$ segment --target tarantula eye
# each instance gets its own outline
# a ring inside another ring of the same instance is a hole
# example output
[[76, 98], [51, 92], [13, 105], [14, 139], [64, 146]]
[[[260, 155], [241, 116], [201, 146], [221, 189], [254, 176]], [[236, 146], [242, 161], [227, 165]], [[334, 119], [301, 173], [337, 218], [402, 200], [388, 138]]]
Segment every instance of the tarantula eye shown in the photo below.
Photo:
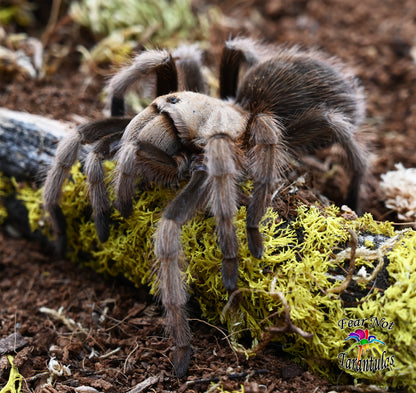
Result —
[[176, 103], [180, 102], [180, 99], [176, 96], [168, 96], [166, 99], [167, 102], [172, 104], [176, 104]]

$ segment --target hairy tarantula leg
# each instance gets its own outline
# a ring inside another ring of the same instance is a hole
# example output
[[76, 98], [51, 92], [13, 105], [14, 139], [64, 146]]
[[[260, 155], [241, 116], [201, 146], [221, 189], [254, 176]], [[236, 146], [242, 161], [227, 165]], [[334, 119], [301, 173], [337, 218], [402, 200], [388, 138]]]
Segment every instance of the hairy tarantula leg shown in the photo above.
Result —
[[173, 338], [176, 346], [174, 353], [174, 364], [175, 372], [178, 377], [184, 376], [189, 366], [191, 350], [190, 345], [191, 332], [187, 319], [187, 314], [185, 308], [188, 299], [188, 295], [180, 265], [181, 252], [180, 238], [181, 226], [192, 217], [199, 206], [204, 205], [205, 199], [206, 171], [203, 165], [199, 165], [193, 172], [190, 181], [166, 208], [160, 221], [155, 236], [155, 251], [157, 259], [157, 273], [160, 298], [166, 313], [166, 322], [169, 332]]
[[85, 163], [85, 172], [89, 189], [90, 199], [94, 214], [94, 220], [99, 240], [103, 243], [108, 239], [109, 235], [110, 213], [111, 210], [109, 196], [108, 198], [105, 182], [105, 175], [102, 161], [107, 157], [111, 156], [110, 147], [111, 149], [111, 144], [121, 139], [123, 131], [120, 131], [113, 134], [107, 135], [97, 143], [87, 156]]
[[89, 122], [78, 127], [78, 131], [81, 135], [81, 144], [90, 144], [94, 143], [100, 139], [109, 135], [116, 133], [122, 133], [133, 118], [123, 117], [121, 118], [110, 118]]
[[210, 201], [212, 211], [216, 218], [217, 233], [219, 246], [223, 254], [222, 269], [222, 278], [224, 287], [230, 291], [234, 290], [236, 286], [238, 275], [238, 242], [235, 228], [233, 223], [233, 219], [237, 209], [237, 191], [236, 180], [239, 174], [236, 147], [231, 138], [225, 134], [217, 134], [210, 137], [205, 148], [205, 161], [207, 168], [209, 177], [207, 181], [209, 185]]
[[[354, 132], [357, 126], [352, 124], [351, 120], [341, 113], [335, 110], [330, 111], [320, 108], [315, 108], [304, 114], [288, 128], [286, 135], [288, 145], [295, 150], [303, 151], [310, 147], [314, 148], [314, 141], [324, 142], [323, 147], [335, 142], [339, 143], [346, 153], [347, 157], [347, 168], [351, 173], [351, 179], [348, 192], [345, 203], [354, 210], [359, 210], [358, 201], [360, 186], [367, 167], [367, 162], [366, 153], [354, 137]], [[320, 147], [318, 142], [318, 148]]]
[[56, 238], [56, 248], [57, 254], [61, 257], [65, 254], [66, 248], [66, 221], [59, 204], [62, 192], [62, 186], [68, 175], [72, 166], [78, 157], [78, 155], [81, 144], [87, 144], [92, 143], [104, 136], [114, 132], [125, 128], [130, 119], [105, 119], [107, 120], [94, 122], [78, 127], [78, 129], [69, 133], [59, 144], [56, 153], [54, 162], [47, 174], [43, 192], [43, 198], [45, 210], [49, 213]]
[[189, 159], [186, 153], [180, 153], [174, 156], [173, 157], [151, 144], [146, 142], [138, 142], [137, 144], [136, 159], [142, 175], [148, 182], [154, 182], [166, 186], [170, 186], [182, 179], [184, 173], [189, 166]]
[[220, 85], [220, 95], [221, 99], [232, 98], [236, 97], [240, 68], [244, 65], [250, 66], [258, 62], [259, 49], [254, 41], [246, 38], [236, 38], [226, 42], [222, 52], [220, 63], [220, 73], [219, 77]]
[[180, 83], [179, 90], [192, 91], [202, 93], [206, 93], [207, 88], [206, 83], [201, 71], [202, 67], [202, 51], [195, 45], [182, 45], [175, 50], [172, 54], [178, 69], [179, 85]]
[[202, 51], [195, 45], [183, 45], [175, 50], [171, 55], [166, 51], [152, 50], [143, 52], [136, 56], [133, 62], [130, 66], [124, 68], [111, 79], [109, 83], [109, 95], [111, 98], [111, 116], [124, 116], [125, 110], [124, 95], [136, 82], [152, 73], [156, 74], [156, 96], [164, 95], [174, 91], [182, 90], [206, 93], [207, 85], [201, 71], [202, 67]]
[[178, 90], [178, 75], [176, 66], [173, 58], [166, 50], [150, 50], [142, 52], [135, 57], [132, 64], [123, 68], [110, 79], [108, 87], [108, 92], [111, 99], [112, 112], [124, 114], [124, 96], [127, 92], [135, 83], [153, 73], [156, 73], [156, 96], [160, 96]]
[[259, 224], [271, 201], [271, 196], [277, 183], [281, 178], [282, 169], [286, 162], [285, 151], [281, 148], [282, 140], [282, 126], [270, 115], [261, 114], [255, 116], [251, 124], [251, 135], [250, 140], [252, 147], [249, 153], [249, 172], [254, 181], [254, 186], [251, 199], [248, 205], [247, 212], [247, 230], [248, 244], [250, 251], [254, 257], [261, 258], [263, 253], [263, 240], [259, 230]]
[[43, 195], [44, 208], [49, 213], [56, 238], [56, 251], [60, 258], [64, 256], [66, 248], [66, 221], [59, 204], [62, 192], [62, 186], [68, 175], [72, 166], [78, 157], [79, 150], [81, 143], [82, 135], [77, 131], [68, 134], [59, 144], [57, 148], [55, 160], [48, 172], [44, 186]]
[[135, 191], [136, 169], [136, 145], [138, 137], [146, 125], [157, 117], [158, 113], [153, 106], [149, 106], [132, 120], [127, 127], [121, 139], [120, 146], [115, 158], [117, 164], [113, 181], [117, 199], [115, 205], [124, 217], [128, 217], [131, 213], [132, 209], [132, 199]]
[[124, 116], [125, 114], [125, 107], [124, 98], [116, 97], [112, 97], [111, 100], [111, 104], [110, 109], [112, 118], [113, 117], [117, 117]]
[[345, 116], [337, 112], [327, 112], [327, 118], [329, 122], [329, 126], [333, 130], [336, 142], [340, 144], [346, 153], [347, 157], [347, 166], [351, 174], [351, 179], [345, 203], [352, 209], [360, 213], [359, 202], [359, 194], [361, 183], [367, 169], [367, 160], [366, 153], [355, 139], [354, 136], [355, 126], [345, 119]]

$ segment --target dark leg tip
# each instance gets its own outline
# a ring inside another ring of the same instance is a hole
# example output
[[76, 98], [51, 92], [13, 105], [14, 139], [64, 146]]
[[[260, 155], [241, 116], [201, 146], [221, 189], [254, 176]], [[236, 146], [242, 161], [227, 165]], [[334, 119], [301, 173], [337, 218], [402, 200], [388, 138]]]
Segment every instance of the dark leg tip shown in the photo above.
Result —
[[188, 370], [190, 362], [191, 356], [191, 348], [188, 344], [188, 346], [178, 347], [175, 349], [174, 354], [174, 369], [175, 373], [178, 378], [181, 378], [185, 376]]
[[263, 240], [258, 228], [247, 228], [248, 246], [251, 253], [255, 258], [260, 259], [262, 258], [263, 252]]
[[56, 204], [57, 205], [50, 206], [47, 210], [49, 211], [56, 236], [55, 247], [55, 253], [58, 258], [64, 258], [66, 253], [67, 245], [67, 233], [66, 229], [67, 227], [67, 223], [64, 215], [60, 206]]
[[223, 284], [225, 288], [227, 291], [231, 291], [235, 290], [237, 284], [238, 274], [238, 262], [237, 258], [231, 258], [229, 259], [223, 259], [222, 266], [222, 278]]
[[360, 185], [361, 183], [356, 176], [351, 180], [351, 184], [350, 184], [348, 193], [344, 202], [345, 206], [346, 205], [353, 210], [359, 215], [363, 214], [360, 204]]
[[66, 233], [63, 235], [58, 235], [55, 244], [55, 251], [57, 258], [62, 259], [65, 257], [67, 248], [67, 244]]
[[359, 202], [357, 197], [358, 196], [354, 194], [351, 196], [350, 194], [347, 198], [344, 203], [346, 205], [352, 210], [356, 212], [358, 216], [360, 216], [364, 214], [362, 207]]
[[103, 243], [107, 241], [110, 233], [110, 211], [108, 210], [99, 214], [95, 215], [94, 219], [98, 237], [101, 243]]
[[124, 218], [128, 218], [131, 214], [133, 210], [132, 201], [127, 201], [129, 202], [117, 200], [119, 201], [116, 201], [115, 206], [116, 208]]

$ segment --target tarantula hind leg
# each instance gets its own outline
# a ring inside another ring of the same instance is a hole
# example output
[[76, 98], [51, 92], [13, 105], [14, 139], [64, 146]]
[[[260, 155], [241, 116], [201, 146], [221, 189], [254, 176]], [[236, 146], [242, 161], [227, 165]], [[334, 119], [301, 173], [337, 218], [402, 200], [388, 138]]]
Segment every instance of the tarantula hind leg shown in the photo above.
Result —
[[287, 137], [287, 142], [294, 150], [312, 152], [317, 148], [320, 148], [320, 141], [325, 141], [323, 147], [333, 143], [337, 143], [342, 147], [346, 154], [346, 166], [350, 173], [351, 178], [347, 194], [344, 203], [354, 210], [360, 213], [359, 198], [360, 187], [367, 168], [367, 159], [365, 151], [355, 139], [354, 134], [357, 127], [352, 120], [337, 110], [327, 110], [320, 108], [307, 112], [288, 128]]
[[249, 153], [249, 172], [254, 182], [254, 186], [251, 199], [248, 205], [247, 212], [247, 219], [246, 224], [247, 228], [248, 246], [253, 256], [260, 259], [263, 253], [263, 240], [259, 230], [259, 224], [271, 201], [271, 196], [277, 183], [281, 178], [281, 173], [283, 168], [286, 164], [286, 159], [284, 149], [279, 148], [282, 142], [282, 127], [271, 115], [260, 114], [255, 116], [252, 122], [250, 130], [250, 142], [252, 147]]
[[328, 113], [328, 120], [335, 135], [335, 139], [343, 148], [346, 153], [347, 159], [347, 168], [349, 169], [351, 178], [345, 202], [345, 204], [358, 213], [361, 214], [362, 210], [359, 202], [360, 190], [362, 182], [367, 170], [367, 159], [365, 150], [359, 144], [354, 137], [355, 126], [349, 122], [340, 114], [336, 112]]
[[204, 166], [200, 165], [193, 169], [190, 181], [166, 208], [160, 221], [155, 236], [155, 251], [157, 259], [156, 268], [160, 300], [165, 308], [167, 329], [174, 340], [175, 346], [173, 363], [176, 375], [180, 377], [185, 375], [189, 366], [191, 353], [190, 342], [191, 333], [185, 308], [188, 298], [188, 293], [186, 289], [180, 264], [181, 254], [180, 236], [181, 226], [193, 216], [198, 207], [204, 204], [205, 192], [205, 184], [207, 176]]

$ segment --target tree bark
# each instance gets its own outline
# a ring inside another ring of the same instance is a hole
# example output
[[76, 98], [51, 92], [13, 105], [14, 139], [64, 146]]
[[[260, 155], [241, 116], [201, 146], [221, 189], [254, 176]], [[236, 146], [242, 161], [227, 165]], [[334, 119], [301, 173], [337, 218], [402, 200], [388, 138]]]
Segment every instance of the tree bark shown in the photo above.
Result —
[[[40, 187], [43, 182], [48, 168], [53, 161], [58, 142], [76, 125], [46, 118], [42, 116], [0, 108], [0, 172], [7, 177], [13, 177], [20, 181], [36, 182]], [[0, 197], [0, 203], [7, 211], [7, 217], [2, 225], [8, 234], [14, 237], [25, 237], [38, 241], [46, 247], [50, 246], [48, 240], [40, 233], [32, 233], [28, 220], [28, 213], [25, 206], [14, 193]]]
[[58, 141], [75, 125], [23, 112], [12, 111], [4, 108], [0, 108], [0, 172], [9, 177], [14, 177], [18, 180], [40, 180], [53, 160]]

